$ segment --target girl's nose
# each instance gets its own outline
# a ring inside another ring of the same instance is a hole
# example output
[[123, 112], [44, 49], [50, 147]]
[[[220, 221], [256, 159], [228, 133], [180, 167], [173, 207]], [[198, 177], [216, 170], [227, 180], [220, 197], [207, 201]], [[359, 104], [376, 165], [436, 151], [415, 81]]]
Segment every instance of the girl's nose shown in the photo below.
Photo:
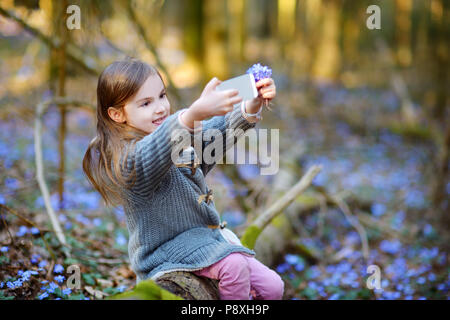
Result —
[[164, 113], [165, 109], [166, 108], [162, 105], [159, 105], [156, 110], [155, 113]]

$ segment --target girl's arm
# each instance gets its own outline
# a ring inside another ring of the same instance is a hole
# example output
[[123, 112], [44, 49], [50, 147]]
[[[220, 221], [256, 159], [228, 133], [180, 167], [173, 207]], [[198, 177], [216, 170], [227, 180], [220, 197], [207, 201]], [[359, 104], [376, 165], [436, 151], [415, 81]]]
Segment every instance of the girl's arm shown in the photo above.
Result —
[[[202, 122], [204, 131], [210, 128], [220, 129], [222, 136], [223, 148], [221, 158], [225, 155], [226, 151], [233, 146], [238, 140], [233, 136], [227, 138], [225, 143], [227, 129], [242, 129], [244, 132], [251, 128], [255, 127], [256, 123], [262, 119], [260, 115], [262, 108], [263, 99], [272, 100], [276, 95], [276, 88], [274, 80], [271, 78], [265, 78], [258, 81], [256, 84], [258, 91], [258, 96], [251, 100], [243, 101], [242, 104], [235, 106], [232, 111], [224, 116], [217, 116], [207, 121]], [[213, 167], [216, 163], [208, 164], [203, 163], [200, 165], [205, 176]], [[211, 139], [212, 141], [203, 142], [202, 147], [202, 153], [207, 145], [215, 140]]]
[[182, 129], [184, 134], [190, 137], [190, 146], [193, 142], [194, 132], [189, 130], [185, 130], [186, 128], [180, 121], [179, 115], [186, 109], [181, 109], [168, 117], [155, 131], [141, 139], [136, 143], [134, 151], [132, 155], [134, 161], [136, 173], [136, 179], [135, 190], [141, 194], [147, 194], [153, 191], [158, 185], [173, 163], [171, 154], [174, 147], [179, 148], [178, 144], [182, 141], [180, 136], [176, 139], [172, 139], [172, 133], [176, 133], [176, 129]]
[[[215, 116], [208, 120], [202, 121], [202, 129], [203, 133], [209, 129], [217, 129], [221, 132], [223, 149], [222, 147], [220, 158], [224, 157], [227, 150], [233, 146], [237, 141], [238, 137], [228, 134], [228, 138], [226, 133], [228, 129], [242, 129], [244, 133], [249, 129], [255, 127], [259, 119], [253, 116], [248, 116], [248, 108], [246, 108], [250, 101], [243, 101], [243, 102], [235, 106], [232, 111], [223, 116]], [[214, 166], [215, 166], [216, 162], [207, 165], [203, 160], [200, 166], [205, 177]], [[214, 137], [209, 141], [202, 141], [202, 153], [208, 145], [214, 141]]]

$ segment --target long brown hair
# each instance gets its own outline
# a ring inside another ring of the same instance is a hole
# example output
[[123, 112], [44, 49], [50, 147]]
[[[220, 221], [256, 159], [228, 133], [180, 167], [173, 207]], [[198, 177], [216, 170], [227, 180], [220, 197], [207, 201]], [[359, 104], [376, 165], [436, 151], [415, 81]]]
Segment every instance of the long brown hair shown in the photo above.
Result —
[[[149, 76], [157, 74], [163, 82], [161, 75], [157, 69], [151, 65], [134, 58], [127, 57], [123, 60], [116, 61], [107, 66], [98, 79], [97, 90], [97, 135], [90, 143], [83, 159], [83, 171], [92, 185], [101, 195], [106, 205], [116, 206], [124, 203], [124, 196], [119, 189], [132, 186], [136, 180], [134, 167], [126, 173], [121, 169], [125, 169], [128, 152], [133, 149], [136, 142], [144, 137], [148, 133], [124, 123], [118, 123], [111, 119], [108, 113], [108, 108], [112, 107], [123, 110], [125, 105], [137, 92]], [[123, 157], [124, 150], [126, 149], [125, 157]], [[125, 148], [129, 144], [132, 148]]]

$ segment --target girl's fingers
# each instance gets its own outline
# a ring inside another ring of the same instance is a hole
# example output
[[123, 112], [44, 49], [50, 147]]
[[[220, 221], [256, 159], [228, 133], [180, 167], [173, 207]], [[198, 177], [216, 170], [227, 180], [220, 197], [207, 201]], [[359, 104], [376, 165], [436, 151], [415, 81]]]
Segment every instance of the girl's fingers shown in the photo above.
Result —
[[276, 89], [275, 86], [271, 86], [267, 88], [265, 88], [260, 90], [261, 94], [274, 93], [274, 94], [276, 93]]
[[243, 100], [242, 97], [238, 96], [236, 97], [231, 99], [232, 103], [230, 104], [234, 104], [233, 105], [242, 101]]
[[263, 98], [267, 98], [271, 99], [275, 97], [275, 94], [273, 93], [267, 93], [263, 95]]
[[224, 91], [226, 97], [229, 98], [233, 97], [239, 94], [239, 91], [236, 89], [230, 89], [232, 90], [228, 90]]
[[273, 79], [271, 78], [265, 78], [260, 80], [256, 83], [256, 87], [259, 88], [263, 86], [267, 86], [273, 84]]

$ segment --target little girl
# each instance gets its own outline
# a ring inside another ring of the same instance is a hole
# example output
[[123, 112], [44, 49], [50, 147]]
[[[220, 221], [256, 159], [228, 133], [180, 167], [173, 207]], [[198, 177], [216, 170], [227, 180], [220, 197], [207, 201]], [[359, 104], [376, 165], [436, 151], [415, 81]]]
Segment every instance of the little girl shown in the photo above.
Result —
[[[219, 91], [214, 89], [221, 81], [215, 77], [207, 84], [199, 98], [189, 107], [171, 114], [170, 105], [161, 75], [156, 68], [136, 59], [127, 59], [110, 64], [99, 76], [97, 88], [97, 136], [91, 141], [83, 160], [83, 170], [94, 187], [102, 196], [107, 205], [123, 205], [126, 215], [129, 234], [128, 246], [130, 262], [139, 282], [147, 278], [155, 279], [165, 273], [180, 270], [193, 272], [197, 275], [219, 280], [220, 299], [282, 299], [284, 284], [279, 275], [254, 258], [255, 252], [242, 245], [236, 235], [222, 224], [212, 198], [212, 190], [206, 185], [205, 176], [216, 165], [197, 162], [195, 148], [186, 148], [180, 157], [186, 161], [173, 163], [170, 151], [180, 142], [176, 139], [171, 139], [173, 130], [185, 130], [193, 142], [194, 133], [202, 133], [209, 129], [219, 129], [225, 141], [226, 129], [241, 129], [245, 131], [255, 126], [260, 117], [263, 99], [274, 99], [276, 90], [274, 82], [270, 77], [257, 82], [259, 97], [244, 102], [236, 90]], [[202, 141], [203, 149], [211, 142]]]

